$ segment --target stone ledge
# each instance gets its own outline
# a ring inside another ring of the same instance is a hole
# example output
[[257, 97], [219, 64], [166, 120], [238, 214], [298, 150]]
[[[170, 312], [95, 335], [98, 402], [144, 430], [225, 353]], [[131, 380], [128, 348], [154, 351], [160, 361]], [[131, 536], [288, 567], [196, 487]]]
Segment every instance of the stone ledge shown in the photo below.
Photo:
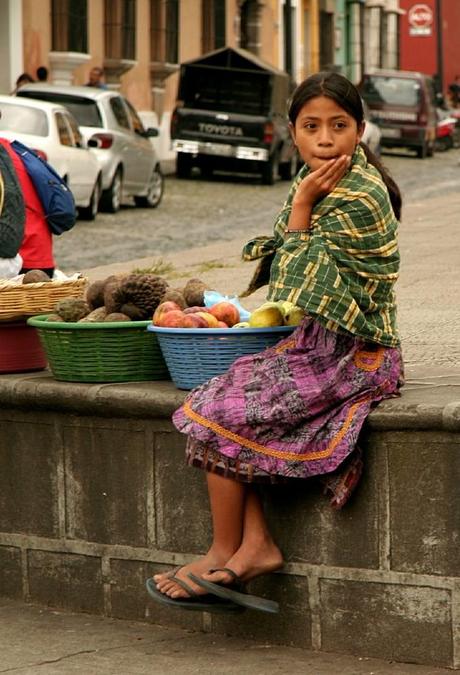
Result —
[[[181, 566], [192, 562], [195, 558], [194, 554], [151, 548], [104, 544], [77, 539], [56, 539], [25, 534], [7, 533], [0, 532], [0, 549], [9, 548], [24, 551], [39, 551], [53, 553], [66, 553], [86, 557], [96, 557], [108, 560], [132, 560], [176, 566]], [[396, 585], [423, 586], [440, 589], [458, 590], [458, 578], [444, 575], [436, 576], [428, 574], [390, 570], [343, 567], [325, 564], [321, 565], [304, 562], [287, 562], [281, 570], [272, 574], [305, 577], [315, 577], [334, 580], [363, 581], [375, 583], [390, 583]]]
[[[175, 409], [181, 405], [188, 392], [178, 389], [169, 381], [94, 384], [58, 382], [47, 371], [36, 373], [0, 375], [0, 406], [5, 407], [16, 407], [41, 410], [45, 409], [82, 414], [90, 414], [105, 417], [136, 418], [169, 418]], [[401, 397], [382, 402], [368, 417], [369, 429], [390, 430], [413, 429], [433, 429], [451, 431], [460, 431], [460, 367], [442, 368], [413, 367], [408, 369], [406, 383]]]

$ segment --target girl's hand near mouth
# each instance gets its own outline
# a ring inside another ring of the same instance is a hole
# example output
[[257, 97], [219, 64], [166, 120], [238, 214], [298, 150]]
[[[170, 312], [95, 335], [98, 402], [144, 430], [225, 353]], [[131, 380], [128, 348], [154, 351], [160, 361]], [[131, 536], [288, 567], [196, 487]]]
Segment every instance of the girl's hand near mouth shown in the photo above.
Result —
[[343, 155], [333, 159], [327, 160], [317, 169], [309, 173], [300, 184], [293, 200], [291, 214], [288, 225], [287, 231], [304, 231], [309, 229], [311, 213], [314, 205], [317, 201], [331, 192], [339, 182], [345, 174], [349, 167], [351, 162], [351, 157], [347, 155]]

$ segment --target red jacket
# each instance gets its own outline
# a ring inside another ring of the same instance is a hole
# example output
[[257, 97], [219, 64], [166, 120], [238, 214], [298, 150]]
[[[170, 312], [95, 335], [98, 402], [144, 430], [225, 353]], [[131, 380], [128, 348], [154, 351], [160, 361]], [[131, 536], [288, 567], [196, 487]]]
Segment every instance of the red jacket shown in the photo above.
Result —
[[55, 267], [52, 248], [52, 234], [45, 217], [44, 211], [33, 184], [20, 157], [13, 151], [6, 139], [0, 137], [0, 142], [8, 152], [14, 166], [22, 191], [26, 209], [25, 234], [19, 253], [23, 260], [23, 267], [30, 269], [47, 269]]

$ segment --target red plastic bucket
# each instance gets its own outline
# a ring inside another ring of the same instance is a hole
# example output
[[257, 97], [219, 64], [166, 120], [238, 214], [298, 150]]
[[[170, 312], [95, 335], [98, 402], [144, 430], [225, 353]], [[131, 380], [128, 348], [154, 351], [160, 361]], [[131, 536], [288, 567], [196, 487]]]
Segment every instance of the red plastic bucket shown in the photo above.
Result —
[[46, 356], [42, 348], [36, 329], [27, 325], [25, 321], [16, 322], [0, 323], [0, 373], [29, 372], [27, 371], [43, 370], [47, 365], [47, 361]]

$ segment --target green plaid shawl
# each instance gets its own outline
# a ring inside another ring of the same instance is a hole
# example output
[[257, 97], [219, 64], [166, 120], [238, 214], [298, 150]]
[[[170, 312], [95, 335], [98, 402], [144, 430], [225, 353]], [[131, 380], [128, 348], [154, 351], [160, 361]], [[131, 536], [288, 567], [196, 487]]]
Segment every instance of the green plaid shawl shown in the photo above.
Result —
[[[346, 331], [367, 340], [394, 347], [399, 344], [396, 320], [394, 285], [398, 278], [399, 256], [396, 236], [398, 224], [393, 212], [386, 187], [378, 170], [368, 162], [363, 150], [359, 145], [353, 156], [350, 169], [332, 192], [315, 205], [311, 219], [312, 231], [303, 233], [285, 233], [289, 218], [293, 197], [299, 184], [309, 171], [306, 164], [298, 174], [275, 224], [273, 238], [257, 237], [246, 244], [243, 250], [243, 260], [263, 259], [256, 275], [269, 271], [269, 301], [287, 300], [303, 308], [329, 330]], [[264, 284], [255, 281], [252, 290]]]

